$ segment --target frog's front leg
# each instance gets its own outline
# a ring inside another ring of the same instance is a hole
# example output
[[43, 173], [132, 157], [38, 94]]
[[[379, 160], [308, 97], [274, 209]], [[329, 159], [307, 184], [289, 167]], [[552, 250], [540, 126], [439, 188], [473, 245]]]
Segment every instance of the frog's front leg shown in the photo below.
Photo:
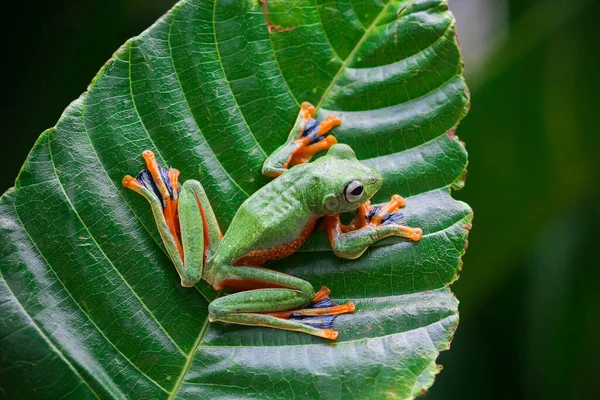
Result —
[[368, 202], [359, 206], [356, 218], [347, 226], [342, 225], [338, 215], [326, 216], [325, 221], [330, 242], [334, 253], [341, 258], [354, 259], [360, 257], [370, 245], [386, 237], [395, 236], [406, 238], [418, 242], [422, 237], [422, 230], [418, 228], [412, 228], [397, 223], [404, 217], [397, 210], [405, 205], [404, 199], [398, 195], [394, 195], [388, 203], [382, 206], [372, 207]]
[[222, 236], [214, 213], [202, 186], [197, 180], [187, 180], [180, 188], [178, 181], [179, 171], [172, 169], [167, 170], [158, 165], [152, 151], [143, 151], [143, 157], [146, 163], [146, 168], [135, 178], [126, 175], [123, 179], [123, 185], [141, 195], [149, 201], [159, 232], [170, 258], [174, 264], [180, 276], [182, 285], [186, 287], [194, 286], [201, 278], [206, 255], [218, 244]]
[[328, 298], [329, 290], [324, 287], [316, 293], [310, 283], [299, 278], [261, 267], [237, 266], [225, 266], [218, 268], [220, 276], [215, 285], [216, 288], [228, 288], [243, 291], [218, 298], [209, 304], [209, 320], [245, 325], [269, 327], [279, 329], [302, 332], [332, 340], [337, 338], [338, 332], [331, 328], [336, 317], [340, 314], [353, 312], [355, 308], [354, 303], [350, 302], [342, 305], [336, 305]]
[[329, 131], [334, 127], [340, 125], [341, 122], [340, 118], [332, 114], [327, 117], [324, 121], [319, 121], [313, 118], [316, 111], [312, 104], [305, 102], [303, 103], [295, 124], [285, 144], [268, 157], [263, 166], [263, 174], [272, 177], [276, 177], [282, 174], [290, 167], [299, 164], [309, 162], [313, 155], [321, 151], [327, 150], [333, 145], [337, 143], [335, 137], [329, 135]]

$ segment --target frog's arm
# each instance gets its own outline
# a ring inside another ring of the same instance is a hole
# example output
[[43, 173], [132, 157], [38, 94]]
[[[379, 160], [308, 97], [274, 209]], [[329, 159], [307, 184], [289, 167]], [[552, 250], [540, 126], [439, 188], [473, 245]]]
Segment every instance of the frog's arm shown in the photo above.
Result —
[[285, 143], [266, 159], [263, 168], [262, 173], [267, 176], [272, 177], [276, 177], [282, 174], [291, 166], [303, 163], [309, 162], [313, 155], [320, 151], [329, 149], [333, 144], [337, 143], [335, 137], [327, 135], [333, 127], [340, 125], [341, 121], [336, 115], [330, 115], [323, 121], [319, 121], [313, 118], [316, 111], [313, 105], [307, 102], [303, 102], [299, 113], [293, 128]]
[[136, 178], [129, 176], [123, 177], [123, 185], [141, 195], [149, 201], [159, 232], [168, 253], [180, 276], [182, 285], [186, 287], [192, 287], [201, 279], [205, 257], [218, 243], [222, 237], [217, 220], [202, 186], [198, 181], [188, 180], [179, 188], [178, 177], [180, 172], [174, 169], [166, 170], [158, 165], [152, 152], [148, 150], [143, 153], [147, 168], [140, 173]]
[[339, 257], [353, 259], [360, 257], [370, 245], [386, 237], [397, 236], [419, 242], [422, 236], [422, 229], [396, 224], [403, 215], [396, 211], [405, 204], [404, 199], [398, 195], [394, 195], [389, 203], [380, 207], [371, 207], [369, 202], [359, 206], [357, 217], [347, 226], [342, 225], [338, 214], [325, 217], [325, 222], [333, 252]]

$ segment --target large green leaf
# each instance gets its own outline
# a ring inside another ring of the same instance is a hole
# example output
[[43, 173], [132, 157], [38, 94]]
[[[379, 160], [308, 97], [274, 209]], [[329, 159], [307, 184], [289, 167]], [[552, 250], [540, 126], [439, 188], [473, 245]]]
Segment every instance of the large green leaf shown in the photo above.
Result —
[[[137, 398], [193, 397], [210, 398], [413, 398], [433, 383], [438, 352], [447, 348], [458, 322], [457, 302], [448, 287], [457, 277], [472, 215], [468, 205], [451, 199], [450, 190], [461, 186], [467, 162], [466, 152], [453, 131], [468, 109], [468, 98], [453, 19], [443, 0], [360, 1], [356, 0], [269, 2], [268, 15], [273, 31], [269, 33], [261, 4], [256, 1], [221, 1], [183, 0], [141, 36], [129, 40], [100, 71], [85, 94], [69, 106], [55, 127], [41, 134], [14, 185], [0, 200], [1, 255], [0, 306], [0, 388], [8, 397]], [[121, 187], [121, 177], [141, 170], [140, 152], [152, 148], [162, 163], [179, 167], [183, 179], [196, 178], [203, 183], [224, 229], [241, 203], [268, 180], [259, 174], [264, 157], [281, 144], [293, 125], [301, 100], [318, 104], [321, 116], [335, 111], [344, 122], [335, 132], [340, 141], [352, 145], [359, 157], [382, 171], [386, 182], [374, 200], [381, 203], [397, 192], [407, 197], [405, 212], [409, 225], [423, 228], [425, 235], [418, 244], [394, 239], [379, 244], [354, 261], [333, 257], [323, 233], [318, 231], [299, 252], [272, 267], [331, 288], [335, 301], [355, 300], [357, 312], [337, 318], [338, 340], [333, 343], [304, 334], [207, 322], [207, 303], [212, 293], [206, 287], [183, 289], [165, 252], [145, 200]]]

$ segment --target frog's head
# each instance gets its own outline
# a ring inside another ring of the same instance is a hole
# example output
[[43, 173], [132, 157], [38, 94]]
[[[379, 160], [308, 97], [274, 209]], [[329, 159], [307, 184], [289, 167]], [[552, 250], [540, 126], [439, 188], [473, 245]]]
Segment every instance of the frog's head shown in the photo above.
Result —
[[323, 214], [330, 215], [354, 210], [361, 204], [370, 199], [381, 187], [383, 180], [381, 173], [372, 167], [360, 162], [350, 146], [343, 144], [336, 144], [330, 148], [327, 154], [314, 162], [320, 179], [319, 190], [321, 209]]

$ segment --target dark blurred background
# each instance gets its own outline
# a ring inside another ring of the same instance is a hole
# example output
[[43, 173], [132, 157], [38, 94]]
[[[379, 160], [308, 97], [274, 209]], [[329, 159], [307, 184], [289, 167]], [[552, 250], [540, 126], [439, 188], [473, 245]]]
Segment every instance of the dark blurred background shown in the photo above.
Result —
[[[600, 2], [591, 0], [448, 0], [456, 16], [472, 99], [471, 113], [457, 131], [471, 155], [466, 188], [455, 194], [474, 208], [475, 219], [461, 279], [452, 287], [460, 301], [461, 322], [451, 351], [442, 353], [438, 361], [445, 367], [430, 391], [429, 399], [577, 399], [600, 398], [597, 382], [600, 358], [600, 260], [594, 243], [600, 236], [600, 101], [599, 30]], [[174, 4], [174, 0], [73, 0], [61, 1], [8, 2], [4, 5], [4, 72], [1, 76], [4, 95], [2, 163], [0, 193], [11, 186], [37, 136], [45, 129], [54, 125], [64, 108], [82, 93], [106, 59], [128, 38], [141, 32]]]

